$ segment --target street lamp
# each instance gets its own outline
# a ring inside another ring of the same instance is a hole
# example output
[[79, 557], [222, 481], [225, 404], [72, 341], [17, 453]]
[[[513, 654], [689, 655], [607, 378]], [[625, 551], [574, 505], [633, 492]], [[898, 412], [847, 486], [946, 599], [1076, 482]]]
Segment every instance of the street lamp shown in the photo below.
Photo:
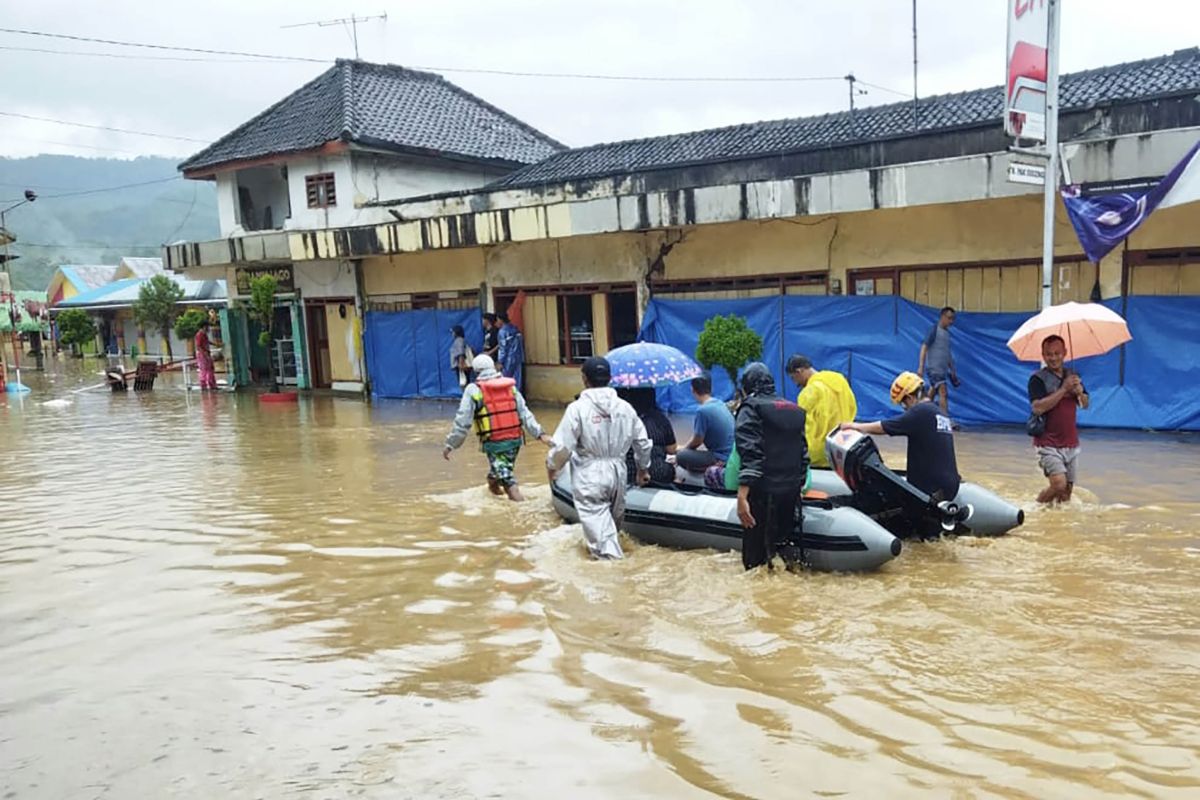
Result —
[[27, 189], [24, 192], [24, 199], [0, 211], [0, 237], [3, 241], [4, 253], [4, 268], [9, 280], [9, 314], [12, 327], [11, 334], [15, 367], [20, 370], [20, 348], [16, 322], [16, 312], [15, 291], [13, 290], [8, 245], [13, 239], [7, 228], [5, 217], [7, 213], [22, 205], [36, 201], [37, 195], [33, 190]]

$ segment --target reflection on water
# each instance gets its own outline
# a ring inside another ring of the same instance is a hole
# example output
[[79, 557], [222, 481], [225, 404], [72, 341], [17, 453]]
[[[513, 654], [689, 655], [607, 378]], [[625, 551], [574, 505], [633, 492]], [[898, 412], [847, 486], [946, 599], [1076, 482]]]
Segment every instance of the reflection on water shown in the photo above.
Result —
[[[1066, 510], [1038, 510], [1028, 502], [1041, 485], [1027, 437], [1012, 431], [966, 431], [957, 439], [961, 471], [1027, 507], [1027, 524], [1009, 538], [914, 544], [877, 575], [744, 575], [736, 554], [671, 552], [630, 542], [626, 561], [602, 565], [585, 560], [578, 531], [550, 512], [539, 444], [530, 445], [517, 467], [532, 501], [517, 507], [486, 493], [483, 457], [466, 447], [449, 464], [438, 457], [451, 406], [314, 398], [291, 408], [259, 406], [252, 397], [187, 395], [168, 381], [147, 395], [74, 392], [95, 378], [71, 373], [24, 377], [34, 394], [0, 399], [1, 496], [0, 535], [0, 739], [4, 797], [488, 797], [734, 796], [1193, 797], [1200, 793], [1200, 638], [1195, 571], [1200, 565], [1200, 466], [1194, 437], [1086, 432], [1078, 503]], [[897, 442], [884, 442], [885, 457], [901, 464]]]

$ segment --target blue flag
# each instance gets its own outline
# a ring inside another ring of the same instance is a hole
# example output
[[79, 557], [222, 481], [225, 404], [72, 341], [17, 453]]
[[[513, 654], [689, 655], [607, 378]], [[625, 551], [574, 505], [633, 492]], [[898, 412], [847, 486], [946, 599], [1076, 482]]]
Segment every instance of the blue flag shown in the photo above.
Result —
[[1197, 141], [1178, 164], [1162, 179], [1121, 191], [1102, 193], [1088, 193], [1079, 184], [1066, 186], [1060, 191], [1070, 219], [1085, 253], [1092, 262], [1097, 263], [1142, 224], [1155, 209], [1200, 200], [1200, 141]]

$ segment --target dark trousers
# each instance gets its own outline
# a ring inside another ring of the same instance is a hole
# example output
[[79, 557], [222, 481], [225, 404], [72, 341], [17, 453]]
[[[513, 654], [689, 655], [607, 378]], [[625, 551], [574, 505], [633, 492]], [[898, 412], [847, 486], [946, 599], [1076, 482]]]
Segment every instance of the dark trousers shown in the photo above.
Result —
[[799, 486], [793, 491], [774, 495], [751, 487], [749, 494], [750, 509], [756, 523], [755, 527], [743, 532], [742, 555], [743, 564], [746, 570], [769, 563], [779, 545], [799, 542], [799, 531], [800, 518], [797, 514], [799, 491]]
[[683, 448], [676, 451], [676, 463], [685, 470], [692, 472], [703, 473], [706, 469], [717, 461], [716, 457], [712, 452], [705, 450], [695, 450]]

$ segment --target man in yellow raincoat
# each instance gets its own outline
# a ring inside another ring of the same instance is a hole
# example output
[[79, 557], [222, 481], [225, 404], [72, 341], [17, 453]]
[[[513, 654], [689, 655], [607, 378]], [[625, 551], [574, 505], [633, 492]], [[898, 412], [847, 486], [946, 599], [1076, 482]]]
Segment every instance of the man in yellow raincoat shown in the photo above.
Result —
[[826, 370], [816, 371], [809, 358], [803, 355], [792, 355], [787, 364], [787, 372], [800, 390], [797, 403], [806, 413], [805, 431], [811, 467], [830, 467], [825, 450], [825, 437], [844, 422], [853, 422], [857, 412], [857, 404], [850, 386], [844, 376], [837, 372]]

